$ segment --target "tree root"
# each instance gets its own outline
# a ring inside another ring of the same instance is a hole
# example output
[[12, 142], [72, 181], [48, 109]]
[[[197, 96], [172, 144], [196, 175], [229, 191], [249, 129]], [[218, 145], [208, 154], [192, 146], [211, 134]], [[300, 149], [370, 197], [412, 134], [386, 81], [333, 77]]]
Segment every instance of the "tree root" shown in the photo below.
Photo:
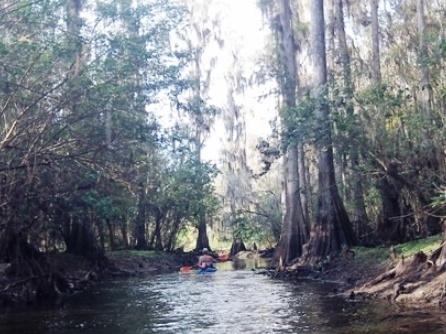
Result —
[[396, 301], [397, 298], [403, 294], [410, 294], [412, 293], [422, 286], [435, 275], [439, 275], [441, 271], [437, 270], [435, 263], [441, 253], [441, 247], [430, 254], [432, 255], [429, 257], [421, 251], [415, 254], [409, 261], [402, 256], [394, 268], [390, 269], [378, 276], [365, 286], [371, 286], [379, 284], [386, 281], [394, 281], [394, 293], [387, 296], [388, 301]]
[[0, 304], [8, 304], [22, 301], [29, 302], [36, 300], [56, 301], [62, 296], [69, 295], [77, 291], [85, 289], [91, 281], [97, 277], [96, 272], [91, 270], [81, 278], [69, 277], [59, 267], [48, 261], [47, 257], [43, 254], [35, 247], [28, 243], [26, 237], [22, 234], [11, 231], [8, 233], [3, 232], [1, 242], [3, 246], [0, 256], [10, 264], [4, 272], [5, 276], [10, 282], [5, 281], [4, 287], [0, 287]]
[[12, 282], [6, 285], [6, 287], [0, 290], [0, 294], [6, 292], [12, 288], [16, 286], [20, 285], [29, 281], [35, 278], [33, 277], [29, 277], [18, 281]]

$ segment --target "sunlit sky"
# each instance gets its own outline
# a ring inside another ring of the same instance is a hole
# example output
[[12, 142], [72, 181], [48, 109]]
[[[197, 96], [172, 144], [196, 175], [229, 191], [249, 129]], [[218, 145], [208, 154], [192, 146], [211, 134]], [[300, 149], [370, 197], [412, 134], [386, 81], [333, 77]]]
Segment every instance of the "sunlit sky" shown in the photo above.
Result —
[[[226, 43], [224, 50], [214, 50], [219, 54], [209, 95], [211, 103], [223, 108], [226, 104], [227, 85], [225, 80], [225, 76], [232, 65], [231, 58], [235, 49], [242, 64], [245, 77], [253, 75], [258, 57], [264, 52], [266, 35], [265, 28], [262, 23], [262, 15], [256, 4], [256, 0], [217, 0], [214, 4], [222, 13], [222, 28]], [[269, 121], [274, 115], [274, 97], [259, 102], [258, 97], [265, 93], [258, 87], [253, 87], [246, 90], [244, 96], [239, 96], [236, 100], [245, 116], [247, 134], [249, 138], [265, 136], [269, 129]], [[219, 152], [222, 147], [223, 128], [221, 120], [214, 124], [212, 135], [207, 141], [203, 153], [203, 158], [218, 161], [219, 157]]]
[[[213, 0], [209, 9], [211, 17], [218, 16], [221, 20], [221, 33], [225, 43], [222, 49], [213, 44], [206, 46], [201, 67], [203, 71], [211, 67], [209, 58], [217, 55], [216, 62], [212, 67], [212, 78], [207, 101], [211, 104], [221, 109], [225, 108], [227, 104], [227, 98], [228, 86], [225, 78], [229, 71], [233, 70], [232, 57], [236, 52], [244, 73], [244, 77], [251, 77], [255, 72], [256, 63], [264, 51], [265, 47], [267, 27], [263, 25], [262, 15], [256, 4], [256, 0]], [[270, 131], [269, 122], [276, 114], [274, 96], [259, 101], [259, 96], [265, 95], [266, 91], [272, 87], [254, 85], [245, 90], [244, 94], [236, 96], [236, 102], [245, 118], [246, 129], [249, 145], [248, 150], [254, 150], [258, 136], [266, 137]], [[217, 162], [221, 159], [221, 150], [224, 144], [224, 129], [222, 119], [218, 117], [210, 130], [210, 136], [206, 139], [202, 155], [202, 159]], [[175, 115], [165, 113], [165, 108], [154, 107], [153, 109], [162, 124], [170, 126]]]

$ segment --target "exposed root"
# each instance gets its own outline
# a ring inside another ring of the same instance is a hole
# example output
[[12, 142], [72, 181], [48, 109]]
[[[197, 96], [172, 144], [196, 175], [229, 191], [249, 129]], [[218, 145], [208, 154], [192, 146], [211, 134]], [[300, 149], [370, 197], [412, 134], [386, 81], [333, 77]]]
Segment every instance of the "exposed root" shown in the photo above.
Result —
[[[55, 301], [61, 297], [86, 288], [91, 280], [97, 278], [95, 270], [90, 271], [82, 277], [69, 277], [55, 264], [50, 262], [47, 257], [43, 254], [35, 247], [28, 243], [25, 236], [10, 230], [1, 235], [2, 239], [0, 242], [3, 246], [0, 252], [1, 258], [9, 263], [7, 267], [4, 271], [4, 275], [6, 279], [3, 288], [0, 283], [0, 305], [14, 304], [21, 301], [26, 302], [31, 302], [36, 300]], [[109, 265], [108, 259], [104, 263]], [[115, 269], [111, 264], [109, 268]]]
[[16, 286], [20, 285], [29, 281], [33, 279], [34, 279], [34, 277], [30, 277], [18, 281], [12, 282], [6, 285], [6, 287], [0, 290], [0, 294], [5, 292]]
[[412, 293], [425, 284], [425, 282], [431, 280], [433, 276], [437, 276], [441, 273], [436, 269], [436, 260], [441, 252], [436, 250], [429, 257], [421, 251], [417, 253], [409, 260], [407, 260], [402, 256], [395, 267], [390, 269], [378, 276], [367, 285], [368, 287], [388, 281], [394, 284], [394, 293], [387, 296], [387, 300], [394, 301], [400, 296], [404, 294], [410, 294]]

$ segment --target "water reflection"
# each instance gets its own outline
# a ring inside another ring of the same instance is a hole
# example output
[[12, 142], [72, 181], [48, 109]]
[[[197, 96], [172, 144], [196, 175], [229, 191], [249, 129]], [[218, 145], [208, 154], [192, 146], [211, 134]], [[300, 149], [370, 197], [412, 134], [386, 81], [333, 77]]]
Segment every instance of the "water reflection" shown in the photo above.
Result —
[[229, 261], [218, 263], [218, 268], [222, 270], [236, 270], [253, 269], [266, 268], [268, 265], [270, 260], [261, 258], [259, 259], [234, 259], [233, 261]]
[[[97, 334], [146, 333], [178, 334], [183, 333], [253, 334], [262, 333], [329, 333], [333, 334], [344, 333], [426, 333], [422, 329], [429, 329], [429, 333], [446, 333], [441, 318], [417, 327], [409, 316], [404, 316], [387, 306], [376, 307], [370, 304], [350, 303], [330, 295], [333, 285], [316, 282], [302, 282], [290, 283], [272, 280], [262, 275], [256, 275], [251, 269], [263, 268], [268, 264], [259, 260], [218, 263], [218, 272], [199, 275], [193, 272], [185, 274], [176, 273], [145, 278], [135, 278], [108, 282], [97, 286], [89, 292], [76, 296], [57, 309], [42, 309], [31, 312], [0, 315], [0, 334], [19, 333], [93, 333]], [[421, 324], [425, 318], [421, 315], [416, 321]]]

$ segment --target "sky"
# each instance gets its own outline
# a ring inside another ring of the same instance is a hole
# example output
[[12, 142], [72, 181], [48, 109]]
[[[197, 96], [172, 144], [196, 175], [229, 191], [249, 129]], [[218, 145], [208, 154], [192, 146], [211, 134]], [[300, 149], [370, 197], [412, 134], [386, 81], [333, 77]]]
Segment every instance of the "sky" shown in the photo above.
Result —
[[[266, 33], [262, 20], [262, 15], [256, 4], [256, 0], [218, 0], [213, 3], [222, 15], [222, 29], [226, 43], [223, 50], [214, 50], [219, 54], [214, 72], [212, 86], [209, 93], [210, 102], [218, 106], [225, 107], [227, 89], [224, 77], [232, 65], [230, 61], [233, 53], [236, 49], [242, 65], [245, 76], [250, 76], [254, 73], [258, 57], [265, 51]], [[241, 108], [245, 116], [247, 136], [254, 142], [256, 137], [265, 136], [269, 131], [269, 121], [275, 114], [274, 97], [259, 101], [259, 96], [265, 93], [263, 88], [258, 86], [246, 89], [244, 96], [237, 96], [236, 101]], [[207, 141], [202, 155], [204, 159], [218, 161], [220, 157], [219, 152], [224, 144], [222, 140], [224, 132], [222, 122], [217, 120], [213, 127], [212, 135]], [[269, 87], [263, 87], [264, 90]]]
[[[219, 108], [225, 108], [227, 104], [227, 83], [225, 77], [233, 65], [231, 61], [234, 52], [237, 52], [245, 77], [251, 76], [255, 73], [257, 60], [264, 52], [266, 40], [266, 28], [263, 23], [262, 15], [256, 4], [256, 0], [213, 0], [210, 4], [210, 15], [221, 17], [221, 31], [225, 44], [222, 49], [216, 46], [210, 47], [205, 51], [202, 69], [210, 66], [210, 61], [205, 56], [211, 57], [217, 55], [215, 64], [212, 69], [212, 79], [208, 99], [208, 103]], [[255, 144], [259, 136], [266, 137], [270, 130], [269, 121], [276, 115], [276, 100], [273, 96], [259, 101], [259, 96], [264, 95], [272, 86], [253, 86], [245, 90], [244, 94], [236, 96], [236, 101], [245, 117], [246, 129], [248, 140], [251, 144], [248, 148], [252, 153], [255, 149]], [[221, 151], [224, 146], [224, 128], [221, 118], [217, 118], [206, 139], [202, 154], [204, 160], [220, 163], [221, 158]], [[165, 113], [165, 108], [154, 107], [154, 111], [162, 124], [168, 127], [176, 117], [174, 112], [170, 114]], [[198, 3], [209, 0], [192, 0]], [[169, 104], [166, 100], [164, 103]]]

